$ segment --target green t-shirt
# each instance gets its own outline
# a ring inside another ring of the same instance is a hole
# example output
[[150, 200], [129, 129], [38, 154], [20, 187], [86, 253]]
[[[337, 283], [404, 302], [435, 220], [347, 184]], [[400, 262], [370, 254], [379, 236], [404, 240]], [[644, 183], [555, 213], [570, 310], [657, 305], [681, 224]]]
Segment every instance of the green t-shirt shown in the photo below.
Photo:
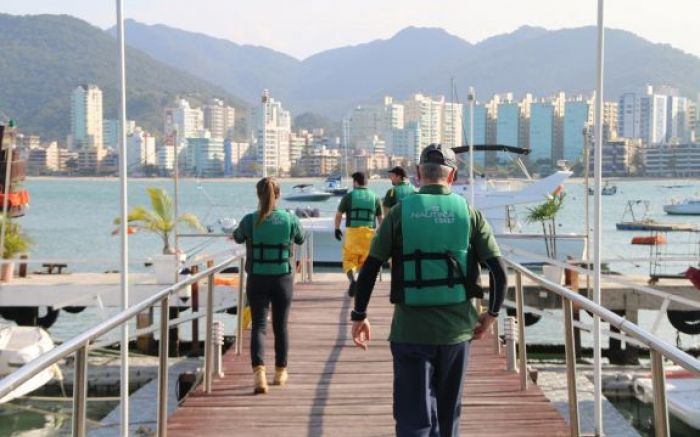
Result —
[[[340, 201], [338, 205], [337, 211], [341, 213], [349, 214], [349, 210], [351, 202], [351, 197], [352, 191], [343, 196]], [[380, 218], [383, 214], [379, 196], [375, 196], [375, 216]], [[357, 187], [353, 190], [363, 190], [368, 189], [367, 187]]]
[[[397, 343], [418, 344], [449, 345], [471, 340], [473, 331], [478, 317], [473, 299], [459, 304], [431, 307], [417, 307], [400, 304], [395, 305], [389, 340]], [[401, 252], [401, 206], [399, 202], [386, 217], [376, 234], [371, 246], [370, 255], [383, 261], [388, 260], [394, 251]], [[473, 246], [470, 253], [475, 252], [480, 262], [501, 255], [491, 228], [481, 212], [470, 207], [470, 214]], [[419, 193], [441, 195], [450, 193], [450, 188], [442, 185], [427, 185], [420, 188]]]
[[[253, 228], [255, 225], [259, 214], [257, 211], [248, 214], [242, 219], [239, 225], [233, 232], [233, 238], [238, 244], [246, 242], [246, 264], [245, 269], [247, 273], [251, 273], [252, 247]], [[294, 214], [290, 213], [291, 223], [290, 247], [293, 243], [301, 245], [304, 241], [304, 233], [303, 228], [299, 220]]]
[[411, 189], [416, 190], [410, 182], [405, 181], [387, 190], [387, 191], [383, 200], [383, 206], [388, 209], [392, 207], [398, 202], [397, 189], [396, 187], [399, 185], [410, 187]]

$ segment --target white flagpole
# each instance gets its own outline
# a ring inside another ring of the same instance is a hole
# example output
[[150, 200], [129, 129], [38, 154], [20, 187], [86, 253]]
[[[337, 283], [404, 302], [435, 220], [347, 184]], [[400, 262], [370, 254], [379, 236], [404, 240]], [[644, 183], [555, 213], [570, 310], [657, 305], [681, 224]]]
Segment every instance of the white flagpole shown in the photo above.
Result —
[[470, 110], [470, 127], [469, 144], [470, 148], [469, 155], [469, 172], [470, 194], [470, 205], [475, 208], [475, 191], [476, 189], [474, 177], [474, 120], [475, 98], [475, 94], [474, 87], [469, 87], [468, 94], [468, 98]]
[[[121, 0], [117, 0], [116, 4], [117, 10], [117, 19], [120, 87], [119, 124], [119, 167], [121, 204], [120, 202], [121, 218], [120, 234], [121, 252], [120, 283], [121, 287], [121, 306], [122, 312], [129, 307], [128, 288], [128, 225], [127, 221], [128, 211], [126, 137], [126, 88], [125, 65], [124, 30], [123, 5]], [[121, 353], [121, 374], [120, 387], [121, 419], [120, 436], [128, 437], [129, 433], [129, 335], [128, 324], [124, 322], [122, 326]]]
[[[596, 304], [601, 305], [601, 264], [602, 224], [602, 200], [601, 196], [602, 164], [603, 106], [604, 96], [603, 92], [604, 76], [604, 0], [598, 0], [597, 23], [598, 34], [597, 55], [597, 86], [595, 102], [595, 113], [596, 117], [595, 128], [594, 179], [595, 198], [594, 233], [594, 300]], [[601, 349], [601, 336], [600, 317], [595, 316], [593, 332], [594, 348], [594, 431], [596, 436], [603, 436], [602, 406]]]

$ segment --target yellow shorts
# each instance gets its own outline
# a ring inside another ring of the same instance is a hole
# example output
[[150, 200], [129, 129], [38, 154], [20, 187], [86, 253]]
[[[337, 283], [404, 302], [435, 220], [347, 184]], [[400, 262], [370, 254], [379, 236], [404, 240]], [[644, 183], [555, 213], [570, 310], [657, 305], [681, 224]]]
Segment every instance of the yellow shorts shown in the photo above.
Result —
[[375, 230], [368, 227], [356, 227], [352, 228], [346, 228], [345, 238], [343, 244], [343, 260], [342, 264], [343, 272], [346, 273], [351, 270], [358, 271], [365, 261], [369, 253], [372, 240], [374, 236]]

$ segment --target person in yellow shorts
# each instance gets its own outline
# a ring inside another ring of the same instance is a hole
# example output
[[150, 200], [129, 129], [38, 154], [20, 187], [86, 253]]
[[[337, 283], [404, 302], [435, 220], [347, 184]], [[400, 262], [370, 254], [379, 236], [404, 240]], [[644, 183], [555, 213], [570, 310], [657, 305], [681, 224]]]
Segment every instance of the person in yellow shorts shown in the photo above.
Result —
[[353, 297], [355, 293], [356, 274], [364, 263], [367, 258], [377, 223], [381, 224], [382, 218], [382, 208], [379, 196], [367, 188], [367, 179], [365, 174], [361, 172], [352, 173], [353, 185], [353, 190], [344, 196], [339, 203], [335, 218], [335, 236], [338, 241], [343, 240], [343, 233], [340, 229], [343, 213], [346, 217], [346, 233], [343, 245], [343, 260], [342, 264], [343, 272], [346, 273], [350, 282], [348, 292], [349, 296]]

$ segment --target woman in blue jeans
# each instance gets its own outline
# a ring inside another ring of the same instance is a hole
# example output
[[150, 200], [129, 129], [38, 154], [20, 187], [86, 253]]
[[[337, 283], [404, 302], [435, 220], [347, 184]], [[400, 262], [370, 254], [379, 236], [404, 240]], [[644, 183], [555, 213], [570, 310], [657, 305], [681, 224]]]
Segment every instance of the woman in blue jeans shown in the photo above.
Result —
[[268, 309], [272, 307], [272, 323], [275, 340], [275, 371], [273, 385], [285, 385], [288, 379], [287, 366], [288, 342], [287, 321], [293, 293], [294, 271], [291, 264], [293, 243], [302, 244], [304, 240], [301, 224], [296, 216], [283, 210], [277, 209], [280, 193], [279, 183], [274, 178], [263, 178], [255, 185], [259, 202], [258, 210], [245, 216], [233, 234], [235, 242], [246, 244], [247, 293], [252, 315], [251, 356], [254, 378], [254, 393], [263, 394], [268, 392], [268, 387], [264, 359], [264, 343], [266, 331]]

